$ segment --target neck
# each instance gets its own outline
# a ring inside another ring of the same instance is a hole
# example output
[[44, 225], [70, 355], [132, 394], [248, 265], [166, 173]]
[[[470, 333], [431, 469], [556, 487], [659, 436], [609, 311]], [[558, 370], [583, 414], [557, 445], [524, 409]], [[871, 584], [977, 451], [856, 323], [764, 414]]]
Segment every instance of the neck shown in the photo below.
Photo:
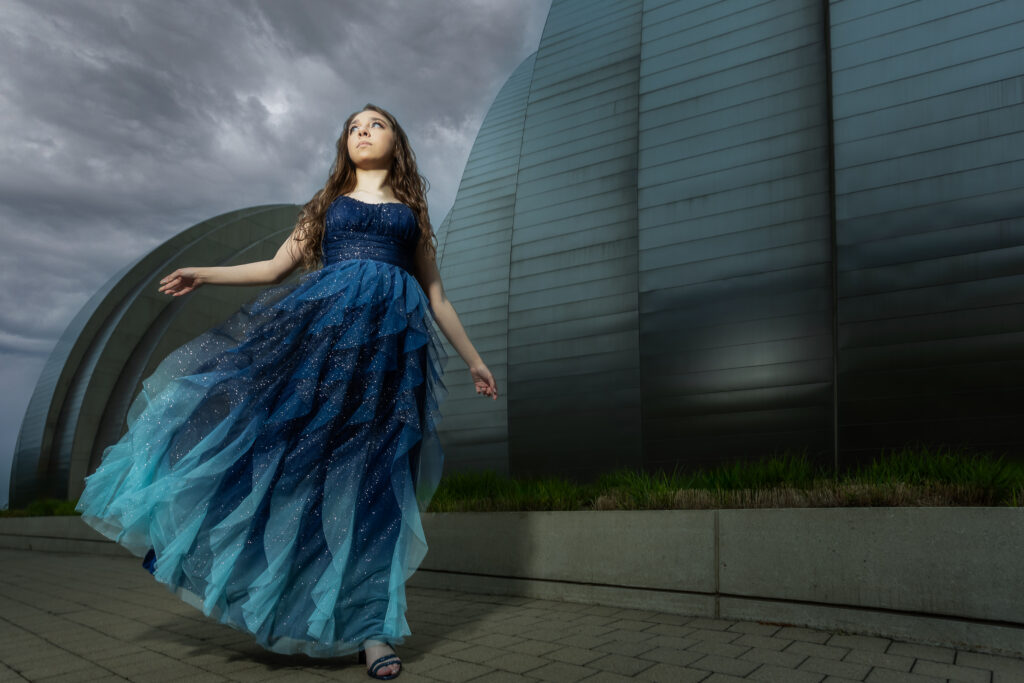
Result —
[[361, 192], [375, 196], [386, 197], [390, 196], [390, 187], [387, 182], [388, 178], [388, 169], [361, 169], [357, 167], [355, 170], [356, 174], [356, 184], [354, 191]]

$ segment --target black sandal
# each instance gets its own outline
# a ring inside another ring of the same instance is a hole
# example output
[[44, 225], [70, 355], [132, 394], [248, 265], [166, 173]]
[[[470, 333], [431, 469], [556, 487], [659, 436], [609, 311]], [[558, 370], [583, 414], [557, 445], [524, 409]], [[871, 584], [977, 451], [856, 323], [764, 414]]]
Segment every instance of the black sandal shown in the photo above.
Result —
[[[401, 667], [402, 663], [397, 654], [392, 653], [383, 656], [375, 660], [367, 670], [367, 675], [374, 679], [383, 680], [393, 679], [400, 675], [402, 669]], [[400, 666], [399, 670], [393, 674], [380, 676], [376, 674], [379, 669], [396, 663]], [[366, 655], [365, 650], [359, 650], [358, 662], [361, 664], [366, 664]], [[398, 660], [397, 662], [387, 661], [393, 659]]]

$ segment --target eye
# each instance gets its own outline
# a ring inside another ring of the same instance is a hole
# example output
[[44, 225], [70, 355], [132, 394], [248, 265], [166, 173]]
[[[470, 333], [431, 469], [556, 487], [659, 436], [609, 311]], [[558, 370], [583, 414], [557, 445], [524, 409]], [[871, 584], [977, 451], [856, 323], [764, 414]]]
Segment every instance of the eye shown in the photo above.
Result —
[[[349, 131], [350, 133], [357, 128], [357, 124], [352, 124], [350, 127]], [[370, 125], [378, 125], [384, 128], [384, 125], [379, 121], [375, 121]]]

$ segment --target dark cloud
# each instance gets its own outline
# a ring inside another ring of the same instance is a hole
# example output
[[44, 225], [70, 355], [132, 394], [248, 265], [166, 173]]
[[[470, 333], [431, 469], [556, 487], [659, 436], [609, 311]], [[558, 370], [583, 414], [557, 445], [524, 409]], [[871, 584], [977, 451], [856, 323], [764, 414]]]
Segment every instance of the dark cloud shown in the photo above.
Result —
[[0, 105], [0, 356], [0, 378], [9, 399], [0, 426], [0, 507], [7, 500], [6, 478], [20, 420], [43, 361], [78, 308], [115, 272], [185, 227], [220, 213], [255, 204], [307, 201], [325, 180], [344, 117], [371, 101], [393, 112], [406, 129], [430, 187], [432, 221], [439, 223], [453, 200], [475, 134], [500, 86], [520, 61], [536, 49], [550, 0], [377, 0], [368, 3], [331, 0], [204, 2], [7, 0], [0, 7]]

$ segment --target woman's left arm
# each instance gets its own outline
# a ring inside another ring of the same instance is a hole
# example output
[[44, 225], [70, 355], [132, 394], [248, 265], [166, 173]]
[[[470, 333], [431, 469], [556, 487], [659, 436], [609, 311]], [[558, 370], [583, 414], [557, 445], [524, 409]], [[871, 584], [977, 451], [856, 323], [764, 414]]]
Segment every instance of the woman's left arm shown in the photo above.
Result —
[[468, 366], [478, 394], [483, 394], [496, 399], [498, 395], [495, 380], [468, 337], [451, 302], [446, 297], [435, 259], [428, 253], [422, 241], [416, 249], [414, 263], [415, 277], [428, 297], [432, 313], [440, 329]]

